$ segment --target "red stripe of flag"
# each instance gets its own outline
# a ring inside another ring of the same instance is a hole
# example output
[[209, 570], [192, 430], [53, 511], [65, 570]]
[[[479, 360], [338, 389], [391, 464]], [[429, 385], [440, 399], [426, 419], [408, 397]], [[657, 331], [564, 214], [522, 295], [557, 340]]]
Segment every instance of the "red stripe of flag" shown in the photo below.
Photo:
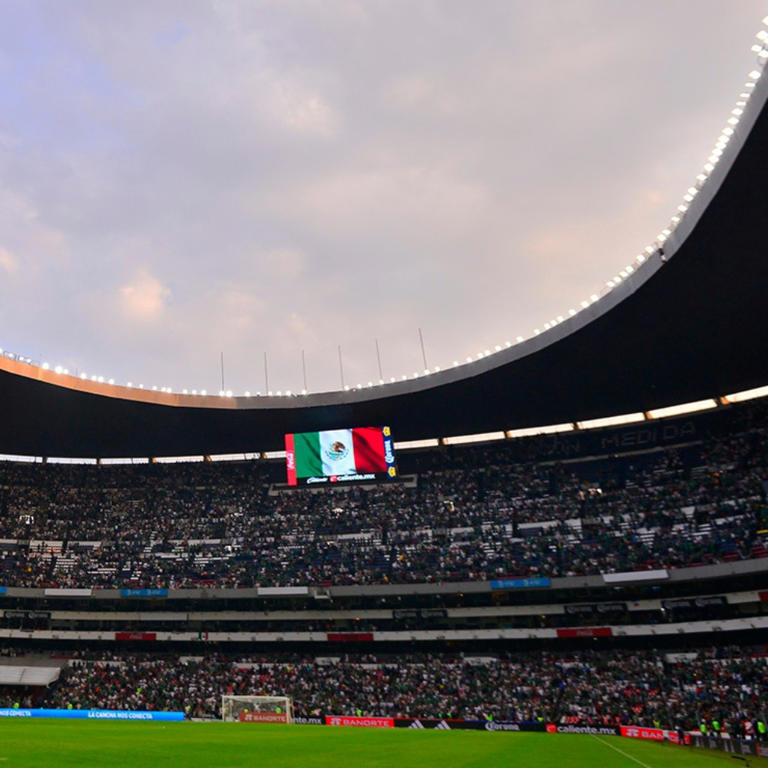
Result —
[[385, 473], [387, 469], [385, 457], [384, 440], [381, 428], [368, 427], [366, 428], [357, 428], [352, 430], [354, 456], [357, 473]]

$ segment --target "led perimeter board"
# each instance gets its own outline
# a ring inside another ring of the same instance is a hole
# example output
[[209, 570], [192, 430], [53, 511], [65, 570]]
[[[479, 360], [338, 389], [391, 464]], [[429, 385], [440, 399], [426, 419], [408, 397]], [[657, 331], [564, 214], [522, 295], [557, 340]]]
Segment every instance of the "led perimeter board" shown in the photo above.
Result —
[[397, 476], [393, 442], [389, 426], [329, 430], [317, 432], [285, 434], [287, 481], [290, 486], [313, 484], [393, 479]]

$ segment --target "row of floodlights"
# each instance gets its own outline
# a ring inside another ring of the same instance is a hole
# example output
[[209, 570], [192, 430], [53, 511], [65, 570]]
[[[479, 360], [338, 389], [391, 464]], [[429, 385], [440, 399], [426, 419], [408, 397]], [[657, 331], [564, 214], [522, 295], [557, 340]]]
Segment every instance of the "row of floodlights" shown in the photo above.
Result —
[[[396, 451], [404, 451], [435, 447], [441, 445], [462, 445], [481, 443], [539, 435], [548, 435], [632, 424], [693, 413], [715, 408], [719, 404], [726, 405], [768, 397], [768, 385], [727, 395], [655, 409], [645, 413], [639, 412], [599, 418], [583, 421], [517, 429], [501, 430], [478, 434], [448, 436], [441, 438], [427, 438], [405, 441], [395, 441], [394, 446]], [[201, 462], [205, 460], [216, 462], [267, 459], [284, 459], [285, 450], [231, 454], [168, 456], [156, 457], [152, 459], [145, 457], [105, 458], [98, 460], [94, 458], [47, 457], [48, 464], [146, 464], [152, 461], [159, 463]], [[35, 462], [42, 461], [42, 457], [2, 454], [0, 461]]]
[[[695, 185], [688, 188], [669, 225], [660, 232], [653, 244], [646, 247], [644, 252], [637, 255], [634, 264], [629, 264], [606, 283], [604, 291], [610, 291], [633, 274], [654, 252], [663, 255], [662, 247], [680, 223], [697, 195], [715, 169], [734, 133], [757, 81], [761, 76], [768, 54], [768, 32], [760, 30], [756, 36], [760, 43], [752, 45], [751, 50], [757, 54], [760, 70], [755, 69], [751, 71], [737, 102], [702, 170], [697, 176]], [[467, 356], [464, 362], [453, 361], [453, 368], [475, 362], [512, 346], [512, 341], [506, 341], [504, 346], [495, 345], [494, 350], [486, 349], [478, 353], [475, 357]], [[425, 368], [422, 373], [416, 371], [410, 376], [403, 374], [399, 380], [404, 381], [441, 372], [441, 366], [436, 366], [432, 369]], [[80, 373], [79, 379], [115, 385], [114, 379]], [[308, 390], [304, 389], [300, 393], [289, 390], [267, 391], [266, 396], [289, 396], [306, 395]], [[543, 331], [548, 331], [566, 320], [565, 316], [559, 315], [543, 324]], [[597, 293], [580, 302], [580, 309], [586, 309], [601, 298]], [[19, 361], [31, 364], [33, 360], [7, 352], [0, 348], [0, 354]], [[207, 396], [207, 390], [182, 389], [180, 394]], [[69, 375], [69, 369], [56, 365], [52, 370], [57, 374]], [[150, 391], [173, 393], [172, 388], [152, 386]], [[363, 384], [343, 386], [345, 391], [365, 389]], [[234, 396], [231, 390], [219, 390], [218, 396], [230, 398]], [[390, 377], [388, 383], [383, 377], [376, 384], [396, 383], [398, 377]], [[144, 385], [127, 382], [127, 387], [145, 389]], [[574, 317], [580, 310], [569, 308], [568, 317]], [[541, 335], [542, 328], [533, 329], [533, 336]], [[375, 381], [368, 381], [366, 386], [370, 388], [376, 386]], [[525, 341], [523, 336], [517, 336], [515, 344]], [[50, 365], [43, 362], [42, 368], [49, 371]], [[768, 27], [768, 15], [761, 22]], [[251, 392], [246, 391], [243, 396], [252, 397]], [[262, 392], [256, 392], [256, 396], [262, 396]]]

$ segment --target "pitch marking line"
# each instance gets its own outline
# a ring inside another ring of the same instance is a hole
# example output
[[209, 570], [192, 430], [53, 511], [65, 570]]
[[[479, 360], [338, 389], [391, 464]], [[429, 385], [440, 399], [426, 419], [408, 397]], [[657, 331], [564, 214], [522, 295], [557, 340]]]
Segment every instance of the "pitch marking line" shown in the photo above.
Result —
[[627, 753], [610, 743], [600, 738], [594, 734], [590, 735], [601, 743], [619, 753], [632, 760], [645, 768], [651, 768], [651, 767], [637, 758]]

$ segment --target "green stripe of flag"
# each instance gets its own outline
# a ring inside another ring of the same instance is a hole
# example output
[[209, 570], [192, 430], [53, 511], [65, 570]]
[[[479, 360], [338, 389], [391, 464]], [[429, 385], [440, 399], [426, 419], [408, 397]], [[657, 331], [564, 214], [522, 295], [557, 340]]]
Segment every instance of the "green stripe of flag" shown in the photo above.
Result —
[[320, 454], [319, 432], [311, 432], [309, 433], [300, 433], [294, 435], [294, 442], [296, 471], [297, 477], [323, 477], [323, 471], [322, 462]]

